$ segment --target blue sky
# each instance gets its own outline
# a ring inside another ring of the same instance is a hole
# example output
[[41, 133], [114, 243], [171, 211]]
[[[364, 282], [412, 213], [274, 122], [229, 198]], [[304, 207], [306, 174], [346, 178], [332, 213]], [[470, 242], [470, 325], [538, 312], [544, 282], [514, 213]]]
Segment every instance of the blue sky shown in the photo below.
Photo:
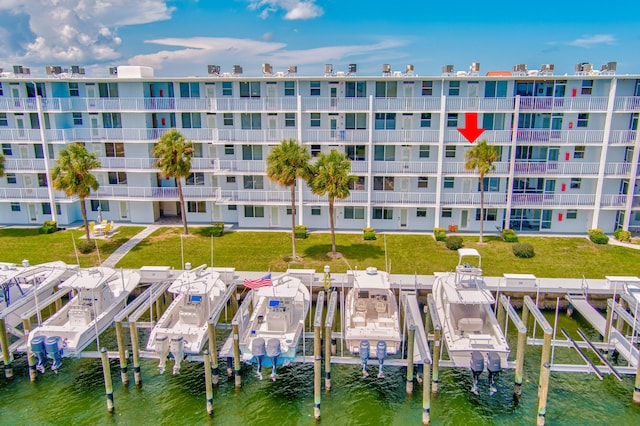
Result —
[[591, 1], [518, 2], [499, 0], [484, 2], [460, 0], [455, 2], [349, 0], [0, 0], [0, 67], [7, 69], [14, 64], [30, 65], [33, 74], [44, 74], [44, 65], [82, 65], [93, 75], [105, 75], [110, 65], [146, 65], [154, 67], [156, 76], [206, 75], [206, 64], [219, 64], [225, 72], [234, 64], [243, 65], [245, 75], [260, 75], [260, 63], [271, 63], [275, 71], [285, 71], [288, 65], [297, 65], [299, 75], [322, 75], [325, 63], [334, 64], [334, 70], [346, 70], [348, 63], [358, 63], [358, 74], [379, 76], [383, 62], [391, 64], [393, 70], [404, 70], [405, 64], [414, 64], [418, 75], [440, 75], [442, 65], [453, 64], [456, 70], [467, 70], [472, 61], [480, 61], [482, 74], [490, 70], [507, 70], [517, 63], [527, 63], [530, 69], [538, 69], [542, 63], [555, 63], [556, 74], [571, 73], [576, 62], [592, 62], [595, 68], [608, 61], [618, 61], [618, 73], [640, 73], [640, 2], [624, 0], [612, 3]]

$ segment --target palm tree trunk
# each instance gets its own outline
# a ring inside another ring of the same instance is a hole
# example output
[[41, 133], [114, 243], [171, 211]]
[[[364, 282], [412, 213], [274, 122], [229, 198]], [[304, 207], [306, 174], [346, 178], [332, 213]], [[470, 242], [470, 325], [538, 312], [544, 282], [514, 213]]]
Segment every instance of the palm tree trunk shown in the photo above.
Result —
[[296, 215], [295, 194], [295, 185], [291, 185], [291, 206], [292, 210], [291, 221], [291, 226], [292, 234], [291, 232], [292, 240], [292, 255], [293, 261], [297, 259], [296, 249], [295, 232], [295, 219]]
[[332, 247], [332, 253], [335, 258], [336, 254], [336, 245], [334, 223], [334, 200], [333, 196], [328, 198], [329, 206], [329, 222], [331, 231]]
[[189, 234], [186, 215], [183, 194], [180, 180], [180, 176], [176, 178], [176, 182], [179, 198], [179, 200], [181, 208], [181, 213], [184, 231], [184, 234], [187, 235]]
[[85, 200], [84, 198], [80, 198], [81, 213], [83, 220], [85, 229], [87, 244], [91, 243], [89, 225], [87, 219], [87, 213], [86, 209]]
[[479, 242], [482, 243], [483, 241], [483, 232], [484, 212], [484, 194], [483, 177], [481, 177], [480, 180], [481, 203], [480, 214], [481, 212], [480, 223], [480, 237]]

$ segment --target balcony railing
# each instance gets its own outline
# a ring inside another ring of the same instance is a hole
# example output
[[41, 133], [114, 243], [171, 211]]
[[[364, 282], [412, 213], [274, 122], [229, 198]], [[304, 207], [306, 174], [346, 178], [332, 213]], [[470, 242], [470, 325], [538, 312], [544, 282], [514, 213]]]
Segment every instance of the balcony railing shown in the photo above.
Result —
[[612, 130], [610, 133], [609, 144], [616, 145], [630, 145], [634, 144], [637, 135], [637, 131], [633, 130]]
[[595, 194], [560, 194], [550, 193], [546, 194], [536, 193], [528, 193], [526, 194], [513, 194], [512, 199], [512, 206], [516, 207], [525, 206], [537, 207], [554, 206], [564, 206], [568, 207], [581, 206], [589, 206], [593, 207], [595, 202]]
[[[465, 167], [465, 162], [443, 162], [443, 174], [458, 174], [473, 175], [477, 176], [477, 172], [474, 170], [467, 170]], [[490, 173], [494, 174], [507, 174], [509, 171], [509, 162], [494, 162], [495, 170]]]
[[274, 203], [291, 205], [291, 195], [290, 191], [255, 190], [221, 190], [221, 196], [223, 201], [229, 203]]
[[297, 129], [271, 129], [249, 130], [223, 129], [218, 129], [218, 141], [243, 142], [263, 143], [274, 142], [279, 142], [284, 139], [297, 139]]
[[[367, 203], [367, 191], [350, 191], [350, 196], [344, 199], [335, 199], [334, 204], [337, 206], [342, 205], [363, 204]], [[303, 199], [305, 204], [316, 204], [323, 205], [328, 204], [327, 196], [319, 196], [308, 191], [304, 191], [303, 195]]]
[[537, 175], [541, 174], [548, 175], [562, 175], [579, 176], [598, 175], [599, 163], [593, 162], [584, 163], [575, 161], [571, 162], [516, 162], [514, 166], [515, 175]]
[[633, 112], [640, 111], [640, 97], [636, 96], [632, 97], [619, 97], [615, 98], [614, 105], [614, 111], [626, 111]]
[[[0, 200], [7, 201], [48, 201], [48, 189], [45, 187], [39, 187], [37, 188], [0, 188]], [[57, 199], [60, 198], [68, 198], [62, 193], [58, 191], [55, 195]]]
[[[369, 141], [369, 130], [357, 130], [353, 129], [343, 130], [334, 129], [332, 130], [304, 130], [302, 133], [304, 143], [321, 142], [335, 143], [350, 142], [360, 142], [364, 143]], [[297, 135], [292, 137], [297, 138]]]
[[[444, 192], [441, 199], [442, 205], [453, 206], [459, 205], [460, 206], [467, 206], [480, 207], [480, 199], [481, 195], [479, 192], [469, 193], [448, 193]], [[507, 195], [506, 193], [494, 192], [485, 192], [484, 197], [484, 203], [485, 207], [490, 206], [495, 206], [504, 207], [506, 203]]]
[[517, 141], [520, 142], [536, 144], [536, 143], [547, 144], [603, 144], [604, 131], [600, 130], [563, 130], [541, 129], [517, 129]]
[[26, 158], [15, 158], [5, 157], [5, 162], [4, 166], [6, 172], [19, 171], [45, 171], [45, 164], [44, 159]]
[[396, 174], [435, 174], [437, 171], [437, 163], [432, 161], [403, 161], [398, 160], [394, 161], [373, 161], [373, 173]]
[[552, 97], [520, 97], [520, 111], [534, 110], [539, 111], [557, 111], [561, 112], [580, 111], [606, 111], [608, 101], [608, 97], [589, 96], [582, 96], [578, 97], [564, 97], [560, 98]]
[[224, 171], [245, 172], [256, 173], [263, 174], [266, 169], [266, 161], [262, 160], [217, 160], [219, 163], [219, 169]]
[[396, 143], [400, 143], [404, 144], [409, 143], [437, 143], [439, 131], [437, 130], [373, 130], [373, 142]]
[[603, 194], [601, 198], [601, 207], [614, 207], [625, 208], [626, 204], [627, 196], [624, 194]]
[[447, 97], [446, 102], [446, 107], [447, 111], [513, 111], [515, 102], [515, 97], [499, 98], [460, 97]]
[[372, 204], [391, 204], [414, 205], [418, 205], [435, 204], [436, 195], [435, 192], [410, 192], [388, 191], [373, 191], [372, 196]]
[[631, 163], [607, 163], [605, 166], [605, 175], [610, 176], [628, 176], [631, 170]]
[[374, 98], [374, 102], [373, 107], [374, 111], [387, 111], [391, 112], [396, 111], [417, 111], [421, 112], [436, 111], [440, 111], [441, 96], [424, 96], [426, 97], [388, 98]]
[[361, 98], [349, 98], [327, 97], [302, 97], [302, 109], [304, 112], [317, 111], [360, 111], [364, 112], [369, 110], [369, 97]]
[[[96, 191], [91, 193], [88, 198], [95, 199], [107, 199], [111, 198], [118, 199], [130, 199], [175, 200], [179, 199], [177, 188], [173, 187], [132, 187], [125, 185], [103, 185]], [[190, 186], [182, 185], [184, 200], [220, 200], [220, 187]]]
[[[511, 143], [512, 137], [512, 130], [486, 130], [479, 136], [478, 140], [486, 139], [488, 143]], [[456, 129], [445, 130], [445, 143], [459, 143], [469, 145], [469, 141]]]

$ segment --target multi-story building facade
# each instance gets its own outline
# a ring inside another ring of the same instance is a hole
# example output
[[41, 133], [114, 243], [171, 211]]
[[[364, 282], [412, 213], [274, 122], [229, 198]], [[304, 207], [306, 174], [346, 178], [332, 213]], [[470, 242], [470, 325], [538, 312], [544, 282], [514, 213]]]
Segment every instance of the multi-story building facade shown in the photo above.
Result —
[[[426, 231], [455, 224], [459, 230], [476, 231], [480, 224], [480, 190], [476, 172], [464, 170], [465, 152], [472, 146], [457, 129], [465, 126], [465, 113], [476, 112], [484, 133], [479, 137], [498, 147], [501, 155], [494, 171], [485, 180], [485, 230], [506, 226], [522, 232], [580, 233], [595, 227], [610, 232], [617, 228], [640, 228], [640, 189], [637, 184], [640, 139], [637, 131], [640, 106], [640, 75], [614, 75], [612, 64], [599, 73], [582, 63], [572, 75], [553, 75], [553, 66], [532, 72], [519, 65], [511, 72], [492, 72], [481, 76], [475, 63], [468, 74], [445, 67], [441, 76], [426, 77], [414, 75], [410, 66], [406, 72], [393, 72], [385, 65], [382, 76], [360, 76], [354, 72], [325, 74], [306, 78], [292, 73], [268, 73], [260, 77], [244, 77], [241, 72], [203, 77], [157, 78], [148, 67], [118, 67], [118, 74], [105, 78], [89, 78], [77, 73], [63, 73], [35, 79], [18, 66], [0, 78], [0, 141], [5, 159], [5, 177], [0, 178], [0, 224], [38, 224], [53, 218], [63, 225], [81, 220], [79, 201], [51, 188], [49, 175], [58, 152], [68, 143], [81, 142], [100, 159], [101, 167], [94, 171], [101, 186], [87, 201], [90, 218], [96, 218], [99, 206], [103, 218], [123, 222], [152, 223], [162, 217], [179, 215], [175, 182], [160, 175], [153, 166], [152, 147], [162, 133], [174, 127], [196, 144], [191, 175], [183, 181], [189, 223], [227, 222], [240, 227], [289, 227], [290, 191], [266, 179], [266, 159], [272, 147], [290, 137], [307, 146], [313, 156], [336, 148], [352, 159], [352, 173], [359, 176], [348, 199], [336, 201], [336, 228], [353, 231], [369, 226], [379, 230]], [[327, 199], [313, 195], [303, 182], [297, 187], [299, 222], [315, 229], [328, 227]]]

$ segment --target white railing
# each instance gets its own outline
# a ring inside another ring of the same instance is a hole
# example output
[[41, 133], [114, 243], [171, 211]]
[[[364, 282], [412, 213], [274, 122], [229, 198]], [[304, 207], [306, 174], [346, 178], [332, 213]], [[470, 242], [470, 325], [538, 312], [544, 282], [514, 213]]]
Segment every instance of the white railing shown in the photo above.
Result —
[[314, 97], [302, 97], [302, 109], [304, 112], [317, 111], [360, 111], [364, 112], [369, 110], [369, 97], [362, 98]]
[[5, 142], [14, 142], [12, 143], [23, 141], [27, 142], [30, 141], [41, 141], [40, 131], [37, 129], [8, 129], [0, 129], [0, 141]]
[[374, 99], [373, 107], [374, 111], [387, 111], [391, 112], [396, 111], [417, 111], [421, 112], [434, 111], [439, 111], [440, 109], [441, 98], [438, 96], [425, 96], [425, 97], [375, 98]]
[[601, 200], [601, 207], [619, 207], [624, 208], [626, 205], [627, 196], [624, 194], [603, 194]]
[[[160, 200], [179, 200], [177, 188], [173, 187], [132, 187], [125, 185], [102, 185], [97, 191], [91, 193], [91, 195], [87, 198], [96, 199], [114, 198], [119, 199], [138, 198]], [[220, 200], [220, 187], [190, 186], [182, 185], [184, 200]]]
[[[334, 204], [336, 205], [367, 204], [367, 191], [350, 191], [350, 196], [344, 199], [335, 199]], [[304, 191], [303, 196], [303, 200], [305, 204], [328, 204], [327, 196], [319, 196], [308, 191]]]
[[[48, 142], [59, 142], [66, 143], [80, 141], [156, 141], [163, 135], [171, 129], [167, 128], [75, 128], [71, 129], [49, 129], [44, 132]], [[200, 129], [179, 129], [182, 135], [188, 140], [199, 142], [209, 142], [218, 140], [217, 129], [202, 128]], [[36, 140], [40, 140], [39, 130], [35, 130], [38, 134]]]
[[631, 145], [635, 143], [637, 132], [634, 130], [611, 130], [609, 140], [609, 144], [618, 145]]
[[[446, 193], [442, 193], [441, 201], [443, 205], [459, 205], [480, 207], [481, 195], [479, 192], [467, 193]], [[485, 192], [484, 197], [484, 203], [485, 207], [490, 206], [500, 206], [504, 207], [506, 203], [507, 195], [506, 193], [494, 192]]]
[[593, 207], [595, 202], [595, 194], [560, 194], [550, 193], [544, 194], [532, 193], [530, 194], [513, 194], [512, 199], [512, 206], [530, 206], [534, 207], [557, 206], [565, 206], [569, 207], [574, 206], [589, 206]]
[[614, 103], [614, 111], [640, 111], [640, 97], [635, 96], [633, 97], [619, 97], [615, 98]]
[[622, 176], [628, 176], [630, 172], [631, 168], [631, 163], [607, 163], [605, 166], [605, 175]]
[[[477, 141], [483, 140], [487, 140], [488, 143], [511, 143], [512, 137], [512, 130], [486, 130], [478, 137]], [[445, 131], [445, 139], [444, 139], [446, 143], [460, 143], [469, 145], [469, 141], [456, 129], [449, 129]]]
[[264, 173], [266, 169], [266, 161], [260, 160], [219, 160], [219, 169], [227, 171], [247, 172], [258, 173]]
[[26, 158], [17, 158], [5, 157], [5, 172], [18, 171], [45, 171], [45, 166], [44, 159]]
[[[0, 188], [0, 200], [9, 201], [16, 200], [14, 201], [31, 200], [48, 200], [48, 189], [45, 187], [40, 187], [36, 188]], [[56, 193], [56, 198], [66, 198], [63, 193]]]
[[228, 111], [239, 112], [250, 111], [254, 112], [265, 111], [290, 111], [292, 112], [297, 110], [297, 97], [272, 98], [265, 97], [257, 98], [220, 98], [210, 99], [211, 103], [211, 109], [214, 111]]
[[564, 97], [560, 98], [552, 97], [520, 97], [520, 111], [560, 111], [564, 112], [569, 111], [606, 111], [608, 101], [608, 97], [589, 96], [581, 96], [577, 97]]
[[595, 144], [603, 144], [604, 130], [577, 130], [579, 129], [567, 130], [537, 129], [517, 129], [517, 141], [534, 144]]
[[446, 97], [446, 111], [513, 111], [515, 103], [515, 97], [496, 98], [464, 97]]
[[[443, 173], [448, 174], [456, 174], [477, 175], [477, 172], [474, 170], [469, 170], [465, 168], [465, 162], [443, 162]], [[507, 174], [509, 171], [509, 162], [494, 162], [495, 170], [490, 173], [492, 174]]]
[[293, 129], [271, 129], [249, 130], [223, 129], [218, 129], [218, 141], [246, 142], [264, 143], [271, 142], [279, 142], [284, 139], [297, 139], [297, 130]]
[[437, 162], [419, 161], [403, 161], [398, 160], [394, 161], [373, 161], [373, 172], [376, 173], [403, 174], [407, 173], [416, 174], [435, 174], [437, 171]]
[[516, 162], [514, 166], [515, 175], [536, 175], [540, 174], [549, 175], [571, 175], [575, 176], [598, 175], [599, 163], [593, 162], [588, 162], [586, 163], [575, 161], [569, 162]]
[[435, 199], [436, 195], [435, 192], [409, 192], [387, 191], [373, 191], [372, 196], [372, 202], [375, 204], [399, 204], [414, 205], [435, 204]]
[[[140, 158], [118, 157], [99, 157], [98, 159], [101, 165], [100, 169], [112, 169], [117, 170], [121, 169], [126, 170], [146, 170], [155, 169], [154, 163], [158, 160], [154, 158]], [[191, 169], [196, 170], [219, 170], [219, 160], [214, 158], [191, 158]]]
[[251, 203], [274, 203], [291, 204], [291, 195], [290, 191], [257, 190], [221, 190], [221, 198], [226, 202]]
[[[12, 112], [33, 111], [37, 110], [36, 98], [14, 98], [0, 97], [0, 111]], [[6, 86], [5, 91], [7, 91], [10, 89]]]
[[373, 142], [398, 143], [437, 143], [439, 131], [437, 130], [373, 130]]
[[[350, 129], [346, 130], [340, 129], [341, 130], [336, 129], [332, 130], [303, 130], [302, 136], [305, 143], [320, 142], [331, 142], [335, 143], [350, 142], [368, 142], [369, 138], [369, 130], [358, 130]], [[292, 137], [297, 138], [297, 136], [293, 136]]]
[[354, 173], [366, 173], [368, 170], [368, 162], [364, 161], [351, 161], [351, 172]]

